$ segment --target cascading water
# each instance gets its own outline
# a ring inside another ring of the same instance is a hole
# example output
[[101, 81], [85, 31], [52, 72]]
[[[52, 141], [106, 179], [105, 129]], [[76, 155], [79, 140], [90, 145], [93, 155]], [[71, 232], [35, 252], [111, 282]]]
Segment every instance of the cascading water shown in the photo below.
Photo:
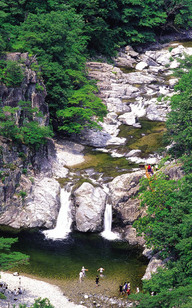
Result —
[[71, 231], [72, 218], [71, 215], [70, 203], [71, 190], [67, 191], [69, 190], [62, 188], [60, 192], [60, 201], [61, 205], [57, 220], [56, 226], [54, 229], [43, 231], [44, 234], [46, 238], [52, 239], [54, 240], [65, 239]]
[[105, 211], [104, 216], [104, 231], [101, 233], [102, 237], [107, 238], [105, 239], [111, 240], [120, 239], [120, 238], [119, 234], [116, 233], [111, 231], [112, 229], [112, 206], [109, 202], [108, 204], [107, 202]]

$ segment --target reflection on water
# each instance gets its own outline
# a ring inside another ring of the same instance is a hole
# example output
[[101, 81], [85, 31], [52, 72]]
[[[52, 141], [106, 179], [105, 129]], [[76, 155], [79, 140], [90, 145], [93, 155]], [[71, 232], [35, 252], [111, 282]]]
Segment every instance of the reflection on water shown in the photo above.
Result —
[[[30, 264], [16, 269], [21, 272], [36, 275], [34, 276], [60, 280], [71, 279], [76, 279], [82, 266], [84, 266], [89, 269], [88, 276], [90, 277], [95, 277], [97, 269], [102, 266], [105, 270], [106, 277], [117, 279], [117, 284], [125, 280], [129, 279], [134, 287], [137, 285], [141, 286], [141, 279], [145, 272], [147, 261], [142, 255], [139, 249], [128, 246], [127, 242], [119, 241], [109, 241], [104, 239], [100, 236], [95, 234], [90, 234], [72, 233], [67, 239], [60, 241], [45, 240], [44, 235], [38, 232], [34, 233], [21, 232], [18, 236], [19, 242], [13, 245], [13, 249], [28, 254], [30, 257]], [[14, 235], [9, 234], [9, 237]]]

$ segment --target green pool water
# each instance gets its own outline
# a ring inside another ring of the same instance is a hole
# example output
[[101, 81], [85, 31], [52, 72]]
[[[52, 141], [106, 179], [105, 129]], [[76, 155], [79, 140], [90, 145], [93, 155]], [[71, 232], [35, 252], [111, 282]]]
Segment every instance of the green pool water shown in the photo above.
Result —
[[[27, 265], [23, 265], [14, 269], [19, 271], [22, 273], [30, 274], [34, 276], [49, 279], [60, 280], [72, 280], [77, 279], [82, 266], [84, 266], [89, 269], [87, 276], [94, 279], [97, 273], [97, 269], [102, 266], [105, 270], [105, 278], [114, 279], [118, 284], [128, 280], [131, 282], [133, 289], [137, 286], [142, 287], [141, 279], [144, 274], [148, 260], [142, 256], [142, 251], [137, 247], [129, 246], [127, 242], [119, 241], [110, 241], [103, 239], [99, 234], [90, 234], [72, 233], [67, 240], [57, 241], [45, 240], [44, 236], [39, 232], [22, 232], [17, 235], [19, 240], [18, 243], [14, 244], [13, 249], [28, 254], [30, 257], [30, 263]], [[5, 234], [9, 236], [15, 237], [15, 234]], [[0, 236], [6, 236], [4, 234], [0, 234]]]

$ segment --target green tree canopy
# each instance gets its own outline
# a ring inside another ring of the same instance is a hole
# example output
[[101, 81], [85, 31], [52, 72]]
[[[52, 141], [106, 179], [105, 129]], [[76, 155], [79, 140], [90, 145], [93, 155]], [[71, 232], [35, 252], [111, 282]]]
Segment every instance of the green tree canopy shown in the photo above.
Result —
[[172, 144], [170, 151], [174, 157], [179, 157], [184, 154], [191, 155], [192, 151], [192, 82], [192, 57], [187, 57], [186, 61], [181, 64], [185, 68], [186, 64], [188, 69], [191, 70], [187, 73], [182, 74], [182, 76], [175, 88], [177, 92], [171, 99], [171, 111], [168, 115], [168, 118], [166, 122], [167, 130], [167, 138], [168, 142]]
[[26, 263], [28, 261], [29, 257], [26, 255], [22, 253], [18, 252], [12, 252], [11, 250], [11, 246], [19, 239], [15, 238], [5, 238], [1, 237], [0, 240], [0, 266], [1, 270], [6, 270], [12, 268], [12, 267], [22, 263]]

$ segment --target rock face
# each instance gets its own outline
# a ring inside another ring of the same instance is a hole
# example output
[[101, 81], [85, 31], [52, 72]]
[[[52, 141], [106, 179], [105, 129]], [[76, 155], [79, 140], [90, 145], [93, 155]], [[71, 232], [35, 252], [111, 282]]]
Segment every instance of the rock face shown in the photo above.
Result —
[[83, 154], [80, 153], [83, 149], [83, 146], [70, 142], [65, 141], [56, 143], [53, 142], [53, 140], [49, 140], [47, 145], [39, 149], [35, 154], [30, 152], [29, 149], [23, 146], [19, 153], [17, 148], [9, 147], [6, 140], [2, 139], [0, 145], [2, 152], [1, 161], [2, 179], [0, 183], [0, 224], [10, 226], [14, 228], [32, 228], [37, 227], [42, 228], [51, 228], [55, 227], [60, 206], [60, 188], [59, 179], [66, 178], [68, 175], [69, 171], [67, 167], [84, 161]]
[[[191, 56], [192, 52], [192, 48], [187, 48], [178, 44], [170, 44], [170, 49], [166, 47], [159, 50], [146, 51], [140, 54], [136, 52], [129, 46], [120, 51], [118, 55], [114, 60], [114, 65], [98, 62], [88, 62], [87, 65], [89, 73], [89, 77], [96, 79], [99, 90], [99, 96], [107, 107], [109, 113], [102, 124], [103, 132], [97, 132], [93, 130], [85, 130], [81, 137], [81, 142], [96, 147], [103, 147], [114, 144], [118, 145], [125, 143], [123, 139], [118, 137], [119, 132], [119, 128], [121, 124], [132, 126], [138, 125], [139, 118], [144, 117], [153, 121], [165, 121], [167, 113], [170, 111], [170, 99], [166, 100], [160, 99], [162, 95], [170, 97], [174, 94], [174, 86], [177, 80], [168, 77], [172, 74], [172, 68], [179, 66], [178, 58], [183, 58], [185, 53]], [[113, 121], [109, 121], [112, 113]]]
[[60, 203], [59, 199], [60, 187], [59, 183], [55, 180], [46, 177], [38, 181], [35, 181], [30, 194], [23, 203], [27, 204], [22, 206], [17, 207], [13, 205], [7, 207], [6, 211], [1, 215], [0, 220], [0, 224], [9, 226], [17, 229], [21, 228], [26, 228], [45, 227], [50, 228], [55, 226], [55, 222], [57, 217]]
[[85, 182], [74, 192], [75, 198], [76, 213], [75, 215], [76, 227], [78, 231], [85, 232], [91, 231], [92, 232], [101, 231], [103, 226], [103, 218], [106, 200], [106, 193], [99, 187], [95, 187], [89, 183]]
[[[37, 64], [35, 57], [29, 57], [28, 53], [9, 53], [5, 56], [5, 60], [13, 61], [17, 61], [21, 66], [24, 73], [24, 78], [22, 83], [20, 87], [14, 88], [8, 88], [3, 84], [0, 85], [0, 94], [1, 106], [7, 106], [14, 107], [18, 106], [18, 102], [22, 100], [23, 101], [31, 101], [32, 105], [32, 108], [36, 108], [43, 113], [43, 117], [38, 119], [41, 125], [48, 125], [49, 121], [49, 117], [48, 106], [45, 100], [46, 94], [46, 90], [42, 78], [38, 77], [39, 75], [31, 68], [33, 64]], [[20, 115], [20, 110], [17, 113], [17, 120], [19, 123]], [[39, 86], [41, 90], [38, 90]]]
[[141, 278], [144, 279], [148, 280], [150, 279], [152, 274], [157, 272], [157, 270], [159, 267], [163, 267], [165, 266], [165, 262], [164, 262], [159, 258], [157, 254], [155, 255], [151, 258], [146, 270], [145, 275]]
[[139, 188], [139, 180], [144, 176], [145, 172], [143, 171], [138, 171], [133, 173], [128, 174], [124, 174], [117, 177], [111, 182], [109, 183], [109, 187], [110, 195], [116, 217], [118, 224], [122, 225], [124, 232], [124, 237], [130, 244], [137, 245], [135, 244], [143, 245], [145, 241], [142, 237], [137, 237], [135, 228], [132, 227], [133, 222], [145, 214], [145, 209], [140, 209], [139, 207], [140, 201], [134, 197], [138, 194]]

